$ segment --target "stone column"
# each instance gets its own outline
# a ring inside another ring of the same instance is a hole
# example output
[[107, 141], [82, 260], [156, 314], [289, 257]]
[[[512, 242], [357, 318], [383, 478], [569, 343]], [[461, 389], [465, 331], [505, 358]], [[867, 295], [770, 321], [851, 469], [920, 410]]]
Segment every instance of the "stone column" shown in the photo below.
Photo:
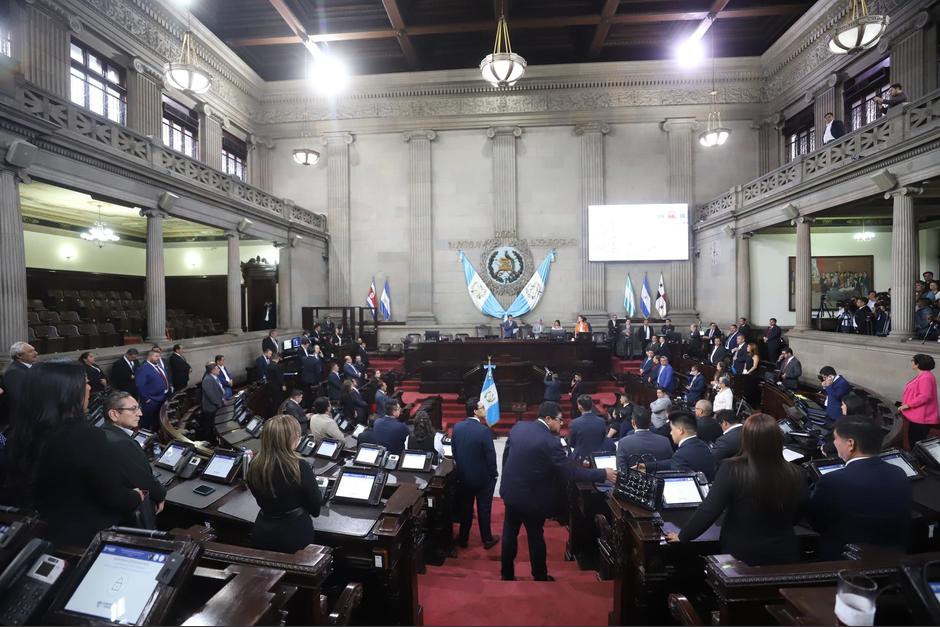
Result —
[[196, 110], [199, 114], [199, 160], [215, 170], [222, 170], [222, 130], [223, 120], [214, 109], [207, 104], [202, 103], [196, 106]]
[[130, 70], [127, 74], [127, 126], [145, 136], [149, 136], [158, 143], [162, 143], [162, 95], [163, 83], [161, 73], [139, 59], [134, 59]]
[[[924, 27], [929, 19], [927, 12], [923, 12], [915, 18], [914, 30], [891, 43], [891, 81], [902, 83], [905, 92], [912, 101], [925, 96], [926, 70], [926, 56], [931, 53], [925, 49]], [[937, 51], [933, 50], [934, 59]]]
[[279, 255], [278, 264], [278, 294], [277, 311], [278, 327], [282, 329], [288, 329], [292, 326], [291, 322], [292, 318], [291, 310], [292, 306], [291, 299], [291, 262], [289, 239], [287, 243], [274, 242], [274, 246], [278, 251]]
[[751, 296], [750, 246], [750, 240], [754, 233], [743, 233], [737, 238], [736, 265], [736, 304], [737, 316], [740, 317], [750, 318]]
[[[68, 98], [69, 93], [70, 43], [70, 25], [61, 17], [50, 12], [38, 2], [28, 2], [26, 8], [26, 20], [20, 32], [25, 34], [26, 43], [21, 49], [24, 53], [21, 59], [24, 78], [35, 86], [61, 98]], [[75, 30], [81, 31], [81, 23], [75, 20]]]
[[902, 187], [885, 194], [885, 199], [893, 199], [892, 239], [891, 258], [892, 267], [891, 300], [891, 338], [901, 340], [914, 336], [914, 321], [915, 303], [913, 297], [913, 283], [919, 276], [919, 260], [917, 224], [914, 207], [914, 196], [922, 193], [923, 189], [915, 187]]
[[580, 224], [581, 246], [581, 310], [584, 315], [598, 318], [606, 315], [606, 294], [605, 263], [589, 262], [588, 251], [588, 206], [605, 204], [605, 136], [610, 130], [608, 123], [593, 122], [576, 126], [574, 132], [580, 139]]
[[228, 326], [227, 333], [237, 335], [242, 334], [241, 282], [240, 245], [239, 234], [236, 229], [225, 233], [228, 241], [227, 287]]
[[[698, 127], [695, 118], [669, 118], [660, 126], [667, 135], [669, 164], [668, 191], [670, 201], [676, 203], [684, 203], [688, 205], [690, 218], [694, 202], [694, 173], [693, 150], [694, 132]], [[666, 291], [669, 298], [670, 314], [694, 314], [694, 276], [693, 263], [690, 256], [690, 260], [671, 262], [669, 273], [672, 285], [666, 284]]]
[[427, 325], [436, 323], [433, 308], [433, 228], [432, 205], [431, 143], [436, 137], [436, 132], [432, 130], [406, 131], [403, 136], [409, 147], [409, 238], [411, 263], [409, 275], [409, 307], [408, 320], [409, 324]]
[[160, 342], [166, 340], [166, 293], [163, 230], [162, 220], [169, 216], [164, 212], [158, 209], [144, 209], [139, 213], [147, 219], [146, 282], [147, 338], [147, 342]]
[[763, 175], [781, 166], [784, 152], [782, 133], [784, 121], [782, 114], [777, 114], [768, 118], [755, 121], [752, 127], [758, 130], [758, 175]]
[[3, 252], [0, 256], [0, 351], [0, 361], [6, 361], [10, 346], [17, 341], [26, 341], [28, 337], [27, 312], [27, 288], [24, 235], [17, 175], [12, 169], [0, 169], [0, 248]]
[[329, 274], [329, 306], [348, 306], [352, 304], [350, 293], [351, 267], [350, 219], [349, 147], [354, 141], [354, 137], [351, 133], [342, 132], [322, 136], [321, 141], [326, 153], [327, 181], [327, 202], [328, 228], [330, 233]]
[[493, 140], [493, 153], [492, 158], [493, 180], [494, 218], [495, 235], [512, 237], [516, 235], [517, 229], [517, 188], [516, 165], [516, 139], [522, 136], [522, 128], [517, 126], [500, 126], [487, 129], [487, 137]]
[[812, 309], [811, 232], [810, 226], [814, 219], [807, 217], [799, 217], [794, 220], [797, 238], [796, 245], [795, 274], [795, 330], [810, 330], [812, 323]]

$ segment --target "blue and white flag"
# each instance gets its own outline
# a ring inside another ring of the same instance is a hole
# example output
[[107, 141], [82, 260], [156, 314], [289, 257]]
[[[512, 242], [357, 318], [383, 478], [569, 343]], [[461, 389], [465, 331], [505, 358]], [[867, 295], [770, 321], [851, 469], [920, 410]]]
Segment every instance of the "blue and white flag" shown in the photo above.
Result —
[[635, 294], [634, 289], [629, 272], [627, 275], [624, 294], [624, 306], [628, 318], [633, 318], [636, 314]]
[[493, 371], [496, 366], [489, 364], [485, 366], [487, 373], [481, 389], [480, 400], [486, 411], [486, 417], [487, 423], [491, 426], [499, 421], [500, 417], [500, 411], [498, 393], [493, 376]]
[[391, 311], [390, 294], [388, 278], [386, 278], [383, 289], [380, 301], [380, 308], [384, 321], [389, 321], [391, 318]]
[[658, 297], [656, 300], [656, 307], [661, 319], [665, 319], [668, 311], [667, 306], [667, 299], [662, 272], [660, 275], [658, 289]]
[[515, 317], [519, 317], [527, 313], [535, 308], [543, 294], [546, 286], [551, 265], [555, 259], [555, 251], [551, 250], [507, 311], [506, 313]]
[[651, 297], [648, 283], [648, 279], [646, 275], [644, 275], [644, 279], [641, 291], [640, 306], [643, 317], [648, 319], [650, 317], [651, 307]]
[[479, 311], [489, 316], [502, 319], [507, 314], [486, 284], [480, 277], [462, 250], [459, 254], [459, 258], [463, 266], [468, 292], [473, 303]]

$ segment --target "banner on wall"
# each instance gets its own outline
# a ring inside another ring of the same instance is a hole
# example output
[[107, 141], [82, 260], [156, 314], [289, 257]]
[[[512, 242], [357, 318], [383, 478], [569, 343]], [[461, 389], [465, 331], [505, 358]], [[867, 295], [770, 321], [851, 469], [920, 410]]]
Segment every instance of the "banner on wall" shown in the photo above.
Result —
[[540, 300], [546, 288], [551, 265], [555, 260], [555, 249], [550, 251], [508, 309], [503, 308], [490, 289], [477, 272], [462, 250], [459, 254], [459, 258], [463, 266], [468, 292], [475, 307], [484, 314], [495, 318], [504, 319], [509, 315], [519, 317], [533, 310]]

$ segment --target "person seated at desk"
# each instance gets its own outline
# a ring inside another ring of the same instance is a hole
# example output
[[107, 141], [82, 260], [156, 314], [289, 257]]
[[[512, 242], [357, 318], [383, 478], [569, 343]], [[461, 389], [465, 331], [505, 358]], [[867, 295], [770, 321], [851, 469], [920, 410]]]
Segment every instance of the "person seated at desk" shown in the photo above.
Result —
[[397, 400], [389, 400], [387, 404], [388, 415], [377, 418], [374, 427], [374, 443], [385, 447], [389, 453], [401, 455], [405, 447], [406, 440], [410, 434], [409, 428], [398, 420], [401, 413], [401, 407]]
[[622, 472], [634, 466], [642, 460], [657, 461], [669, 459], [673, 454], [672, 445], [667, 437], [650, 431], [651, 421], [649, 412], [644, 408], [638, 408], [633, 413], [631, 420], [633, 431], [618, 441], [616, 455], [618, 471]]
[[594, 400], [589, 394], [582, 394], [577, 399], [577, 405], [581, 415], [572, 421], [569, 428], [569, 442], [573, 449], [574, 458], [579, 462], [590, 458], [591, 454], [603, 450], [607, 431], [606, 423], [603, 418], [594, 413]]
[[713, 407], [710, 401], [703, 399], [697, 402], [694, 406], [694, 412], [697, 422], [697, 435], [708, 444], [711, 445], [722, 435], [722, 429], [713, 414]]
[[261, 449], [249, 465], [246, 484], [260, 507], [250, 538], [251, 546], [255, 549], [292, 553], [314, 543], [314, 529], [311, 517], [318, 517], [321, 509], [321, 494], [313, 469], [296, 451], [301, 436], [298, 422], [292, 416], [278, 415], [266, 421], [261, 436]]
[[673, 369], [669, 362], [669, 358], [665, 354], [660, 357], [660, 366], [656, 380], [656, 385], [663, 388], [665, 390], [670, 394], [674, 391], [676, 383]]
[[843, 417], [841, 405], [844, 397], [852, 391], [851, 385], [840, 375], [836, 371], [832, 366], [824, 366], [820, 371], [818, 377], [826, 395], [825, 405], [827, 418], [830, 422], [834, 422]]
[[685, 396], [687, 404], [693, 405], [699, 401], [705, 393], [706, 389], [706, 383], [704, 375], [701, 372], [701, 367], [697, 364], [693, 364], [690, 369], [689, 378]]
[[[639, 464], [639, 470], [651, 473], [664, 470], [702, 472], [709, 481], [713, 481], [715, 474], [715, 461], [706, 443], [697, 436], [697, 424], [695, 416], [686, 411], [676, 411], [669, 414], [670, 435], [677, 448], [672, 457], [666, 460], [660, 460], [645, 464]], [[782, 449], [782, 445], [777, 450], [778, 457]]]
[[330, 410], [330, 403], [327, 397], [321, 396], [314, 400], [313, 407], [313, 412], [309, 417], [308, 425], [310, 433], [318, 444], [325, 438], [335, 439], [345, 443], [345, 435], [339, 427], [336, 421], [332, 416]]
[[728, 410], [721, 410], [715, 414], [715, 418], [723, 432], [721, 436], [717, 438], [711, 448], [712, 455], [714, 456], [716, 463], [720, 466], [723, 461], [737, 455], [741, 449], [742, 425], [740, 418], [735, 412]]
[[557, 373], [550, 372], [546, 367], [546, 376], [544, 380], [544, 389], [543, 400], [547, 402], [560, 402], [561, 398], [561, 393], [560, 382]]
[[798, 521], [800, 510], [805, 501], [807, 488], [800, 469], [782, 458], [783, 436], [775, 419], [765, 414], [755, 414], [748, 418], [743, 427], [741, 453], [722, 464], [705, 500], [678, 533], [666, 532], [667, 540], [671, 542], [690, 542], [705, 532], [725, 513], [720, 532], [720, 553], [728, 553], [752, 566], [792, 563], [800, 561], [800, 547], [794, 528]]
[[668, 431], [668, 414], [672, 406], [672, 402], [666, 391], [661, 388], [656, 388], [656, 399], [650, 403], [650, 410], [652, 417], [653, 430], [661, 435], [665, 435]]
[[654, 356], [655, 358], [655, 351], [649, 348], [646, 352], [646, 359], [643, 361], [639, 370], [639, 376], [644, 382], [648, 382], [652, 371], [655, 365]]
[[714, 411], [729, 410], [734, 410], [734, 396], [732, 391], [730, 378], [727, 374], [718, 379], [718, 389], [713, 406]]
[[351, 379], [346, 379], [342, 385], [342, 397], [341, 397], [343, 413], [346, 418], [360, 424], [365, 424], [369, 409], [368, 405], [361, 397], [355, 380]]
[[845, 544], [871, 544], [906, 551], [911, 521], [912, 491], [910, 481], [903, 470], [884, 461], [879, 456], [883, 435], [880, 426], [870, 419], [848, 417], [837, 421], [834, 430], [834, 445], [839, 457], [845, 462], [844, 468], [823, 475], [815, 485], [809, 500], [808, 513], [810, 524], [821, 536], [820, 558], [826, 560], [840, 559]]
[[560, 321], [556, 319], [553, 323], [551, 329], [552, 330], [556, 331], [560, 331], [564, 330], [562, 325]]
[[413, 430], [407, 437], [405, 445], [405, 449], [412, 450], [419, 450], [433, 453], [434, 460], [433, 463], [438, 464], [443, 455], [443, 440], [444, 434], [437, 431], [432, 424], [428, 413], [424, 410], [420, 410], [415, 414]]

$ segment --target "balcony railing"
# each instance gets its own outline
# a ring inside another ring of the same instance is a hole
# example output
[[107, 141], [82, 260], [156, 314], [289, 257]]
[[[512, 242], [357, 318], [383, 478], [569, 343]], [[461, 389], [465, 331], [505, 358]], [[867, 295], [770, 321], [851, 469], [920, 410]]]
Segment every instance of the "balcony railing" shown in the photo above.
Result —
[[269, 194], [234, 177], [168, 148], [119, 124], [68, 101], [54, 96], [27, 84], [18, 89], [18, 100], [24, 111], [69, 131], [98, 146], [107, 148], [134, 162], [138, 166], [143, 165], [163, 174], [167, 174], [247, 204], [281, 218], [325, 233], [327, 229], [326, 216], [309, 211]]
[[901, 110], [894, 110], [870, 124], [827, 144], [811, 153], [797, 157], [791, 162], [741, 186], [736, 187], [699, 208], [697, 220], [707, 220], [713, 216], [739, 212], [790, 190], [797, 186], [831, 174], [836, 171], [865, 157], [878, 154], [884, 150], [933, 131], [940, 127], [940, 89], [919, 100], [909, 104]]

